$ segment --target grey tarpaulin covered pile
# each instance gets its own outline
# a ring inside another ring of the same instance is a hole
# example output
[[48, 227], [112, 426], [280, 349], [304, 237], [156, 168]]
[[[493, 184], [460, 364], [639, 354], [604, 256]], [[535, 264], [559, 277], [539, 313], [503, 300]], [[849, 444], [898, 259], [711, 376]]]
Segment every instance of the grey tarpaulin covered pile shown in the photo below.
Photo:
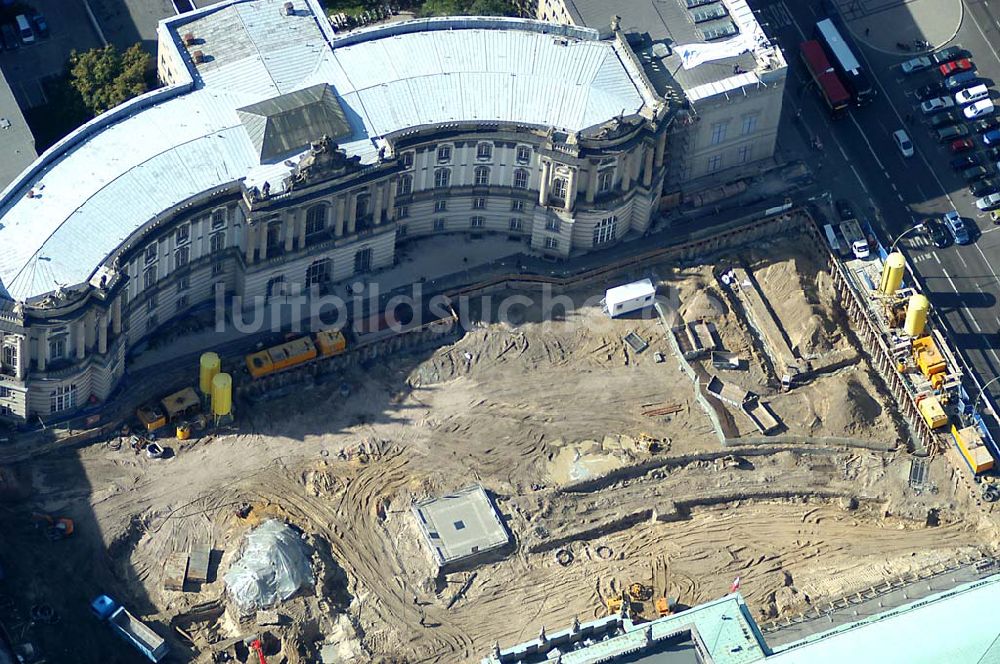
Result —
[[279, 520], [268, 520], [248, 533], [244, 550], [241, 557], [232, 566], [224, 578], [228, 592], [242, 610], [269, 607], [290, 597], [301, 588], [312, 584], [312, 574], [309, 551], [298, 533]]

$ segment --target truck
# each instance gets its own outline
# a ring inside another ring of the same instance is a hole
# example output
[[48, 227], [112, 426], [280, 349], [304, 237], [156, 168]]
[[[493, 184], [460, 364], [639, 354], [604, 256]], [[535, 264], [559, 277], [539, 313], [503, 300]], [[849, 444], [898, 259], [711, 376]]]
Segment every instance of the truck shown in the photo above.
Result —
[[153, 662], [161, 662], [168, 655], [169, 647], [165, 640], [157, 634], [149, 627], [130, 613], [114, 599], [107, 595], [100, 595], [91, 602], [91, 611], [100, 620], [107, 623], [115, 633], [138, 650], [148, 659]]
[[850, 219], [840, 223], [840, 230], [855, 258], [862, 260], [867, 259], [871, 254], [868, 241], [859, 223], [856, 219]]
[[608, 289], [604, 298], [601, 302], [602, 308], [605, 314], [612, 318], [651, 306], [654, 302], [656, 289], [649, 278]]

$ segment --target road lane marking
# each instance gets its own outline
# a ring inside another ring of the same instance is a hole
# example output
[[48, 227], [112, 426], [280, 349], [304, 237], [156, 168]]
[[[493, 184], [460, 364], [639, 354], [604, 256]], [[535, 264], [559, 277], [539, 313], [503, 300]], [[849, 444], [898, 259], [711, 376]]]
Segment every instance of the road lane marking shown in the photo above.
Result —
[[973, 22], [977, 29], [980, 33], [984, 40], [990, 48], [994, 55], [997, 60], [1000, 61], [1000, 55], [993, 46], [992, 42], [985, 34], [983, 30], [980, 26], [978, 21], [975, 16], [975, 13], [970, 10], [968, 12], [972, 18]]
[[974, 245], [979, 252], [982, 257], [984, 262], [987, 266], [994, 278], [998, 285], [1000, 285], [1000, 277], [995, 272], [991, 263], [987, 258], [980, 247], [976, 244]]
[[971, 323], [977, 332], [981, 333], [982, 329], [979, 324], [971, 310], [966, 307], [962, 310], [964, 310], [968, 316]]
[[956, 254], [961, 262], [962, 262], [964, 267], [968, 270], [968, 265], [963, 256], [961, 251], [957, 251]]
[[940, 259], [936, 252], [931, 255], [933, 255], [936, 262], [940, 265], [941, 263]]
[[867, 145], [875, 161], [883, 172], [888, 177], [885, 166], [879, 159], [865, 132], [856, 119], [853, 114], [848, 114], [859, 133]]
[[953, 291], [958, 295], [958, 291], [952, 278], [948, 273], [946, 269], [942, 269], [943, 274], [948, 281], [951, 286]]

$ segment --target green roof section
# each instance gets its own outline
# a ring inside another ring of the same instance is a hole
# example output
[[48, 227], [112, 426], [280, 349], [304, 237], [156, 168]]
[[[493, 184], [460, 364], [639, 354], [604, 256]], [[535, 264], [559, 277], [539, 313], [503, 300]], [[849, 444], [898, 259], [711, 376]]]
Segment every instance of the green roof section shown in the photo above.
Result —
[[989, 578], [965, 584], [857, 622], [847, 624], [776, 648], [775, 655], [767, 659], [767, 664], [841, 664], [845, 662], [904, 662], [908, 664], [995, 664], [1000, 662], [1000, 622], [995, 615], [1000, 604], [1000, 574]]
[[262, 163], [277, 160], [299, 151], [325, 136], [335, 140], [348, 136], [352, 133], [344, 111], [331, 86], [327, 84], [319, 84], [285, 94], [237, 109], [237, 113], [253, 144], [259, 153]]

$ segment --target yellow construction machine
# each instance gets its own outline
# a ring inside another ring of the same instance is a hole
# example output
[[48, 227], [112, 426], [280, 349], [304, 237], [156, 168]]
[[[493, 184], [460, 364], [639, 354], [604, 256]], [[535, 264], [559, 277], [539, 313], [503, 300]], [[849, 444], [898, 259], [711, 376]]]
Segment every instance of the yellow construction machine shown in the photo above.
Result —
[[605, 597], [605, 602], [609, 616], [621, 613], [623, 605], [627, 605], [628, 616], [635, 622], [641, 622], [672, 614], [675, 603], [667, 597], [668, 588], [667, 584], [668, 576], [667, 564], [664, 556], [660, 555], [652, 559], [650, 563], [650, 585], [639, 582], [633, 582], [619, 595], [610, 595]]

